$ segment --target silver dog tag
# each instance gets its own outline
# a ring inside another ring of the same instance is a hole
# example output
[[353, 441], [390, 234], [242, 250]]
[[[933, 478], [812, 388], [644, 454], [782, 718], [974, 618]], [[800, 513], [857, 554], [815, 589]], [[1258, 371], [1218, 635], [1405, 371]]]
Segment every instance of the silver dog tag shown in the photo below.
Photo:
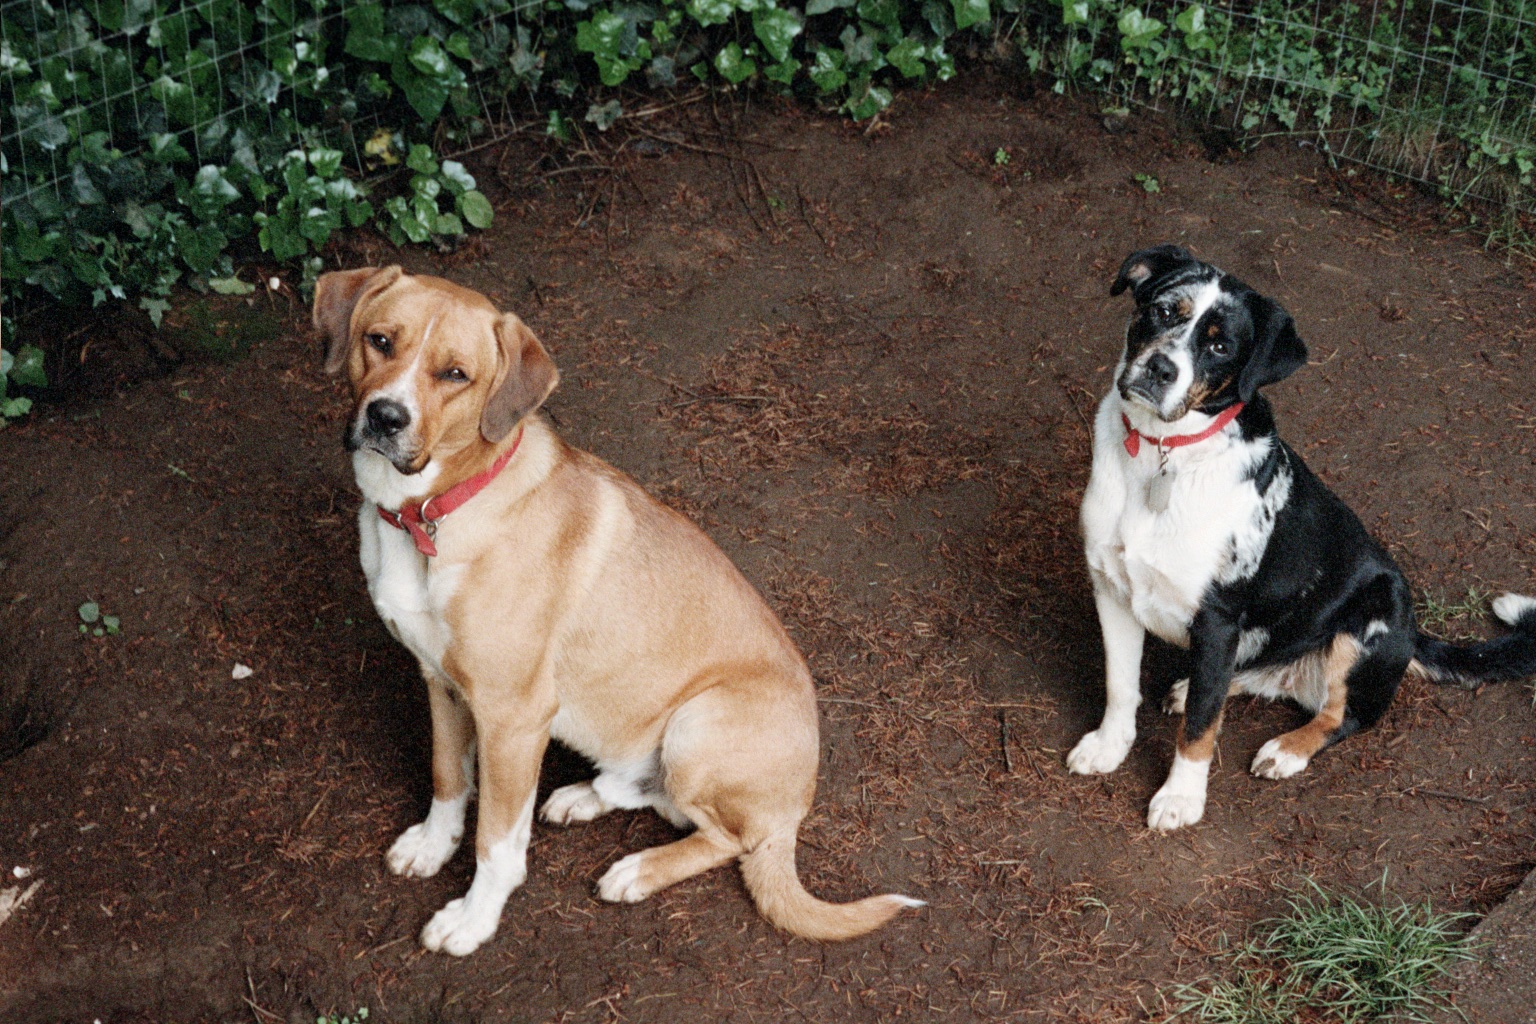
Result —
[[1158, 513], [1166, 511], [1169, 506], [1173, 482], [1173, 475], [1165, 469], [1149, 480], [1146, 490], [1146, 504], [1149, 510]]

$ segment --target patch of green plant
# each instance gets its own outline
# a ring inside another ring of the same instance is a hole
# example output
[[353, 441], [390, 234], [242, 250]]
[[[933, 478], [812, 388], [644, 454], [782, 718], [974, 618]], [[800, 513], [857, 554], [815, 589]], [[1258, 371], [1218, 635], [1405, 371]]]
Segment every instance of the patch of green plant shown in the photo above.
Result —
[[1478, 635], [1463, 628], [1453, 628], [1471, 618], [1487, 616], [1490, 594], [1473, 587], [1468, 588], [1465, 595], [1460, 598], [1425, 591], [1420, 594], [1414, 606], [1416, 621], [1420, 629], [1443, 639], [1455, 641], [1466, 641], [1478, 639]]
[[333, 1013], [327, 1014], [316, 1018], [316, 1024], [362, 1024], [369, 1019], [369, 1010], [365, 1007], [360, 1007], [351, 1016], [344, 1016]]
[[1153, 175], [1142, 172], [1138, 172], [1133, 175], [1133, 179], [1146, 193], [1160, 193], [1162, 189], [1160, 180]]
[[88, 601], [79, 606], [77, 613], [80, 619], [79, 632], [97, 637], [116, 635], [120, 632], [120, 620], [118, 616], [104, 614], [96, 601]]
[[384, 204], [378, 227], [397, 245], [426, 242], [434, 236], [456, 237], [465, 234], [465, 224], [478, 229], [488, 227], [494, 217], [491, 204], [476, 188], [475, 178], [460, 163], [451, 160], [439, 162], [428, 146], [418, 144], [411, 147], [405, 159], [405, 166], [413, 172], [406, 194], [391, 198]]
[[1474, 956], [1463, 932], [1472, 915], [1437, 912], [1428, 904], [1413, 906], [1401, 901], [1391, 906], [1364, 903], [1326, 891], [1309, 879], [1303, 888], [1289, 893], [1285, 915], [1258, 925], [1260, 936], [1225, 956], [1231, 968], [1228, 977], [1175, 987], [1167, 996], [1175, 1011], [1168, 1019], [1214, 1024], [1290, 1024], [1298, 1020], [1322, 1020], [1356, 1024], [1387, 1020], [1428, 1021], [1430, 1012], [1445, 1005], [1453, 966]]
[[1292, 0], [1260, 0], [1242, 9], [1177, 0], [1132, 4], [1117, 0], [1060, 0], [1062, 36], [1037, 33], [1026, 45], [1035, 53], [1031, 60], [1055, 75], [1057, 91], [1083, 86], [1197, 107], [1247, 133], [1309, 131], [1323, 152], [1348, 152], [1353, 145], [1366, 144], [1376, 159], [1392, 161], [1436, 183], [1454, 201], [1473, 193], [1501, 202], [1530, 198], [1536, 183], [1536, 140], [1528, 114], [1536, 99], [1536, 35], [1527, 19], [1499, 4], [1449, 8], [1424, 0], [1386, 0], [1370, 6], [1348, 1], [1301, 13]]
[[[374, 216], [369, 178], [401, 162], [359, 148], [358, 124], [384, 123], [386, 139], [431, 139], [443, 147], [461, 146], [486, 126], [472, 79], [504, 92], [536, 72], [526, 31], [513, 38], [509, 0], [438, 0], [425, 4], [314, 0], [125, 0], [63, 5], [50, 0], [9, 0], [0, 7], [0, 105], [8, 114], [0, 161], [0, 227], [6, 312], [15, 323], [22, 306], [43, 300], [75, 305], [134, 300], [159, 325], [177, 282], [232, 282], [231, 247], [248, 238], [278, 263], [311, 259], [340, 228], [361, 225]], [[489, 222], [489, 203], [453, 212], [460, 232]], [[455, 221], [440, 218], [431, 225], [439, 235]]]
[[[44, 366], [44, 354], [41, 349], [31, 345], [23, 345], [14, 355], [10, 350], [0, 349], [0, 428], [10, 420], [24, 416], [32, 409], [32, 399], [21, 395], [11, 395], [10, 391], [13, 386], [47, 387], [48, 381]], [[9, 335], [9, 324], [5, 332]]]

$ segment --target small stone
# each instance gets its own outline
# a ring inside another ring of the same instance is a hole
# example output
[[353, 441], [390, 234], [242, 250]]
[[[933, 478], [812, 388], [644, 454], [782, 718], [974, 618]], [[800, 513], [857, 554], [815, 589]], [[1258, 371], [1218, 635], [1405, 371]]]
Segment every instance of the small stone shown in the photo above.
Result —
[[232, 679], [237, 680], [242, 680], [251, 677], [254, 671], [250, 666], [237, 662], [234, 666], [231, 675]]

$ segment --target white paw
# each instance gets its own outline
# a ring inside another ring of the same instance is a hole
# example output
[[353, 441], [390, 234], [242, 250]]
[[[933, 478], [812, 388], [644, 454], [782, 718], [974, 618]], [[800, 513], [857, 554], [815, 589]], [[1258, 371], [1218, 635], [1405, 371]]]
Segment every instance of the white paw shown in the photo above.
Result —
[[1157, 831], [1166, 832], [1197, 823], [1203, 816], [1205, 805], [1204, 793], [1193, 792], [1170, 783], [1164, 785], [1151, 800], [1147, 819], [1148, 827]]
[[561, 787], [553, 792], [541, 809], [539, 816], [548, 823], [563, 825], [591, 821], [613, 809], [612, 805], [599, 796], [589, 781]]
[[1495, 616], [1506, 625], [1513, 626], [1526, 615], [1536, 614], [1536, 599], [1513, 593], [1506, 593], [1493, 601], [1491, 607]]
[[463, 830], [453, 831], [433, 827], [429, 820], [412, 826], [399, 836], [386, 855], [386, 863], [392, 873], [409, 877], [424, 878], [434, 876], [457, 850]]
[[598, 882], [598, 893], [602, 899], [611, 902], [639, 902], [651, 894], [642, 886], [641, 875], [644, 852], [628, 855], [613, 864]]
[[1163, 712], [1168, 715], [1181, 715], [1185, 713], [1189, 683], [1189, 678], [1184, 678], [1175, 682], [1163, 702]]
[[477, 913], [466, 898], [458, 898], [449, 902], [431, 918], [421, 933], [421, 943], [430, 951], [447, 953], [456, 956], [465, 956], [474, 951], [495, 935], [499, 921], [499, 913], [494, 916]]
[[1251, 766], [1252, 774], [1259, 777], [1278, 780], [1293, 776], [1305, 769], [1309, 762], [1308, 758], [1283, 750], [1278, 736], [1265, 743], [1256, 754]]
[[1134, 740], [1134, 730], [1114, 731], [1102, 727], [1085, 735], [1067, 756], [1067, 765], [1070, 771], [1077, 774], [1102, 774], [1114, 771], [1125, 760]]

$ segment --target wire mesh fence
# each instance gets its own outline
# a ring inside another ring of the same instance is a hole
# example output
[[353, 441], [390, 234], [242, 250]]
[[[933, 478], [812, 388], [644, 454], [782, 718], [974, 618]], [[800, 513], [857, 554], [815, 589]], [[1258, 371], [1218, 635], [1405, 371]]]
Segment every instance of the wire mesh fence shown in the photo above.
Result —
[[1536, 211], [1536, 0], [1379, 0], [1366, 4], [1319, 0], [1220, 0], [1214, 3], [1168, 3], [1098, 12], [1085, 4], [1078, 8], [1078, 30], [1095, 53], [1117, 49], [1116, 59], [1085, 67], [1085, 73], [1129, 98], [1159, 108], [1178, 107], [1247, 140], [1275, 134], [1308, 138], [1333, 159], [1369, 166], [1433, 186], [1454, 201], [1473, 198], [1505, 207]]
[[[257, 152], [263, 145], [288, 146], [319, 138], [341, 149], [360, 174], [378, 165], [364, 151], [370, 132], [401, 120], [388, 114], [402, 84], [336, 58], [344, 47], [384, 59], [386, 33], [424, 32], [429, 9], [407, 4], [387, 10], [374, 0], [5, 0], [0, 5], [0, 102], [3, 106], [0, 165], [6, 202], [73, 203], [99, 190], [82, 165], [141, 154], [152, 158], [183, 150], [194, 166], [243, 160], [255, 169]], [[461, 139], [482, 142], [516, 123], [508, 77], [491, 73], [493, 61], [508, 62], [522, 19], [538, 0], [479, 4], [443, 0], [438, 11], [462, 10], [446, 47], [485, 74], [463, 76], [473, 101], [455, 112], [470, 112]], [[396, 63], [427, 92], [440, 87], [412, 61], [450, 73], [456, 68], [429, 48], [400, 55]], [[496, 13], [473, 18], [465, 16], [489, 5]]]
[[[274, 148], [322, 136], [360, 172], [379, 166], [366, 151], [371, 133], [398, 121], [401, 94], [426, 122], [446, 108], [462, 133], [438, 148], [444, 156], [514, 125], [517, 69], [533, 65], [527, 28], [543, 16], [539, 0], [432, 0], [431, 4], [346, 0], [3, 0], [0, 4], [0, 171], [4, 201], [46, 216], [53, 207], [100, 200], [106, 167], [155, 179], [215, 162], [270, 173]], [[1429, 182], [1453, 198], [1471, 197], [1530, 211], [1536, 205], [1536, 0], [1374, 0], [1367, 4], [1329, 0], [1146, 0], [1038, 0], [1035, 23], [1051, 44], [1043, 68], [1065, 80], [1086, 81], [1155, 107], [1179, 107], [1244, 136], [1304, 134], [1328, 155]], [[126, 180], [122, 192], [145, 192]]]

